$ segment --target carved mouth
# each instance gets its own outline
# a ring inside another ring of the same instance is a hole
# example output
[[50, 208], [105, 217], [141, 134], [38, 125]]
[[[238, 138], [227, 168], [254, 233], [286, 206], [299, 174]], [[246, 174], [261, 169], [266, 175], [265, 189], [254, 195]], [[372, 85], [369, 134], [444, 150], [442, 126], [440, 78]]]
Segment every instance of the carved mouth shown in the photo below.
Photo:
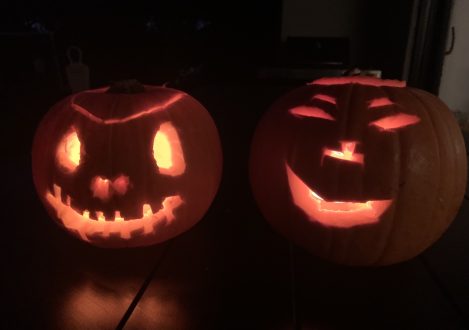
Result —
[[98, 211], [94, 212], [95, 219], [91, 218], [91, 213], [87, 209], [80, 212], [72, 208], [71, 203], [71, 199], [68, 195], [63, 202], [62, 197], [61, 186], [53, 184], [53, 195], [49, 190], [46, 194], [46, 199], [56, 212], [58, 217], [66, 228], [77, 233], [83, 240], [90, 241], [90, 237], [95, 236], [107, 237], [111, 235], [118, 236], [126, 241], [131, 238], [133, 232], [142, 232], [146, 235], [153, 233], [155, 229], [169, 225], [175, 218], [172, 212], [184, 202], [179, 195], [165, 197], [158, 211], [153, 212], [149, 204], [142, 204], [142, 217], [134, 219], [124, 219], [121, 215], [119, 211], [115, 211], [115, 215], [114, 219], [106, 219], [102, 212]]
[[348, 228], [359, 225], [371, 224], [378, 222], [380, 217], [388, 208], [392, 203], [392, 199], [384, 200], [369, 200], [364, 202], [342, 201], [326, 201], [316, 192], [304, 183], [292, 170], [288, 164], [286, 164], [286, 170], [290, 189], [294, 204], [304, 211], [312, 221], [315, 221], [327, 226], [343, 228]]

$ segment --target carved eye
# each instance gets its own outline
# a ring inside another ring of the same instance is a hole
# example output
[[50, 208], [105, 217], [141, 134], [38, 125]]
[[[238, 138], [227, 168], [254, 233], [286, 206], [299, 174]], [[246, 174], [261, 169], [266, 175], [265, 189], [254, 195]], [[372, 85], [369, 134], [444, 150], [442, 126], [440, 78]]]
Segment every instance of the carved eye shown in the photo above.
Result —
[[333, 105], [336, 105], [336, 99], [333, 97], [328, 95], [322, 94], [317, 94], [313, 96], [313, 100], [321, 100], [321, 101], [329, 103]]
[[322, 109], [314, 106], [308, 106], [302, 105], [304, 106], [300, 106], [289, 109], [289, 112], [293, 115], [300, 118], [304, 117], [308, 117], [324, 119], [334, 121], [335, 119], [328, 113]]
[[71, 128], [62, 138], [59, 143], [56, 152], [56, 160], [60, 167], [67, 172], [70, 173], [74, 172], [80, 163], [81, 155], [81, 143], [78, 136], [77, 132], [75, 128]]
[[394, 104], [390, 99], [386, 97], [381, 97], [383, 98], [376, 98], [371, 100], [368, 107], [369, 109], [381, 107], [392, 105]]
[[409, 126], [417, 123], [421, 120], [418, 116], [402, 113], [398, 113], [398, 114], [387, 116], [377, 120], [369, 123], [370, 126], [374, 126], [381, 130], [386, 131], [393, 131], [397, 129]]
[[157, 132], [154, 137], [153, 144], [153, 156], [161, 174], [175, 176], [182, 174], [185, 170], [185, 162], [179, 137], [176, 130], [172, 124], [166, 121], [165, 123], [161, 124]]

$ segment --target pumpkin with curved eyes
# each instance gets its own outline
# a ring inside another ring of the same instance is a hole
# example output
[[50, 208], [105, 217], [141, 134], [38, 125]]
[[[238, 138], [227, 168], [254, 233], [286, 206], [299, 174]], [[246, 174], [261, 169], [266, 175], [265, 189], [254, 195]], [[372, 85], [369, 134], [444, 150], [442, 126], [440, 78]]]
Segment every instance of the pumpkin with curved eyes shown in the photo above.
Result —
[[318, 256], [340, 263], [352, 265], [379, 265], [396, 263], [413, 257], [437, 240], [449, 225], [457, 212], [463, 197], [466, 179], [466, 159], [463, 139], [456, 122], [447, 107], [436, 97], [424, 91], [406, 87], [404, 82], [360, 76], [348, 77], [322, 78], [293, 91], [277, 101], [259, 123], [252, 143], [250, 163], [250, 178], [254, 196], [263, 214], [273, 227], [290, 239]]
[[71, 96], [55, 105], [45, 116], [38, 128], [34, 139], [32, 156], [34, 182], [39, 196], [49, 212], [65, 229], [82, 240], [101, 247], [130, 247], [154, 244], [171, 238], [188, 229], [201, 219], [214, 198], [220, 181], [222, 161], [221, 148], [217, 130], [209, 114], [201, 104], [185, 93], [167, 88], [141, 85], [134, 81], [124, 81], [107, 88], [82, 92]]

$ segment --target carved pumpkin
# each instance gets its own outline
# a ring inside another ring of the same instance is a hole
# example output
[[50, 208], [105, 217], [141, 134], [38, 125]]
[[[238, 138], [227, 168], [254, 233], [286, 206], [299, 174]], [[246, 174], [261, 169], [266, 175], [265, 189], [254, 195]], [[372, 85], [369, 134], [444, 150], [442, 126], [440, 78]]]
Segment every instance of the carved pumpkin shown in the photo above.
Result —
[[72, 234], [94, 245], [105, 247], [128, 247], [148, 245], [164, 241], [184, 232], [200, 220], [212, 202], [220, 181], [222, 161], [220, 142], [216, 128], [210, 116], [203, 106], [187, 94], [173, 89], [151, 86], [143, 86], [133, 81], [116, 84], [110, 88], [86, 91], [71, 96], [60, 102], [49, 111], [38, 127], [34, 140], [32, 157], [34, 182], [40, 198], [53, 218]]
[[250, 164], [250, 177], [254, 196], [263, 214], [275, 229], [316, 255], [340, 263], [354, 265], [379, 265], [395, 263], [415, 256], [438, 239], [452, 221], [462, 201], [466, 179], [466, 159], [463, 139], [456, 122], [447, 107], [436, 97], [424, 91], [405, 87], [405, 82], [358, 76], [353, 77], [323, 78], [291, 92], [276, 102], [258, 125], [252, 144]]

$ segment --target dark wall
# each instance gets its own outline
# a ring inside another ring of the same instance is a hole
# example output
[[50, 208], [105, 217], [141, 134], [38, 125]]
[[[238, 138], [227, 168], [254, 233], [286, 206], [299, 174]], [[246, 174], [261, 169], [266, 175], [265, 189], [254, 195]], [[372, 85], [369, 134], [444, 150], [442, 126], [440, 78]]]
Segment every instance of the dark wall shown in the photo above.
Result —
[[383, 77], [398, 79], [402, 79], [404, 64], [405, 60], [413, 1], [375, 1], [365, 0], [362, 4], [362, 10], [359, 31], [362, 36], [359, 48], [358, 65], [363, 68], [380, 68], [383, 72]]
[[[173, 0], [169, 1], [144, 1], [137, 3], [126, 2], [92, 3], [63, 3], [55, 4], [39, 3], [29, 4], [23, 1], [2, 3], [0, 13], [0, 42], [4, 49], [7, 44], [4, 37], [5, 33], [34, 33], [38, 34], [53, 33], [53, 45], [61, 69], [68, 63], [65, 53], [69, 45], [77, 45], [83, 50], [84, 62], [90, 66], [93, 86], [105, 84], [112, 80], [133, 77], [140, 79], [148, 83], [161, 83], [179, 76], [181, 71], [191, 67], [210, 66], [213, 73], [223, 67], [221, 75], [241, 75], [245, 73], [239, 68], [248, 68], [267, 54], [280, 37], [281, 1], [237, 1], [221, 2]], [[31, 49], [30, 41], [23, 38], [13, 50], [9, 40], [10, 60], [16, 58], [15, 54], [27, 52]], [[18, 60], [16, 65], [22, 66]]]

